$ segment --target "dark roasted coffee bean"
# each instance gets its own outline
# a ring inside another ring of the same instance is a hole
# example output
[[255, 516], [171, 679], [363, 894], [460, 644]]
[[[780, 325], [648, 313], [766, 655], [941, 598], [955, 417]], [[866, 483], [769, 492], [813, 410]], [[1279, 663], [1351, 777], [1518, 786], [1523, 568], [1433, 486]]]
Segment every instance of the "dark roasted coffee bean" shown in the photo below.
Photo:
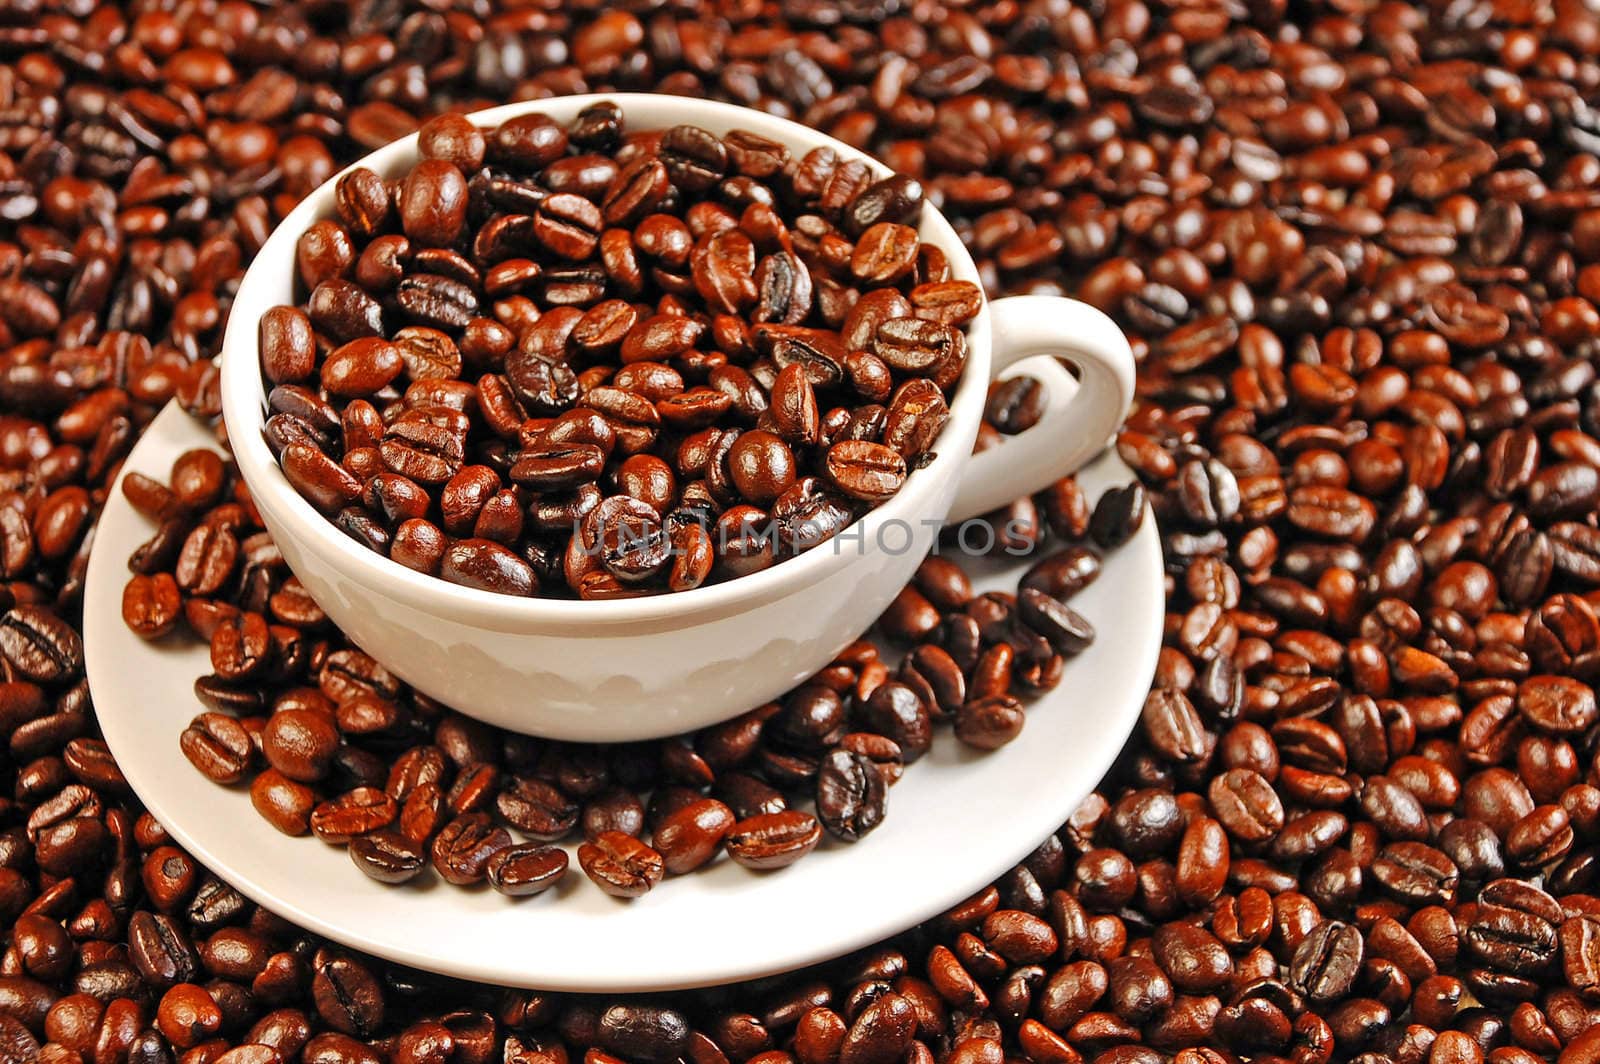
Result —
[[1364, 944], [1361, 934], [1355, 927], [1330, 919], [1320, 924], [1298, 944], [1290, 966], [1290, 978], [1312, 1001], [1329, 1002], [1340, 1000], [1351, 991], [1359, 974], [1364, 954]]
[[75, 678], [82, 670], [83, 643], [77, 632], [48, 609], [31, 605], [18, 605], [9, 610], [0, 620], [0, 653], [20, 677], [39, 683], [50, 684], [66, 682]]
[[191, 943], [177, 923], [167, 915], [138, 912], [129, 922], [129, 960], [145, 980], [158, 987], [165, 988], [194, 980], [199, 970], [199, 959]]
[[600, 1013], [595, 1029], [597, 1040], [606, 1050], [623, 1058], [665, 1064], [677, 1059], [688, 1051], [692, 1034], [688, 1019], [683, 1014], [671, 1009], [641, 1004], [617, 1004]]
[[249, 733], [235, 718], [221, 713], [209, 712], [200, 714], [180, 736], [180, 745], [185, 755], [198, 770], [214, 782], [228, 784], [239, 782], [251, 765], [256, 749]]
[[883, 776], [872, 761], [858, 753], [836, 750], [824, 759], [818, 771], [816, 801], [817, 815], [831, 835], [849, 841], [855, 841], [869, 833], [881, 823], [886, 811], [887, 789]]
[[1162, 756], [1179, 763], [1198, 762], [1209, 756], [1214, 745], [1214, 738], [1206, 732], [1192, 703], [1180, 690], [1158, 689], [1150, 694], [1145, 701], [1142, 718], [1145, 732], [1153, 748]]
[[538, 491], [546, 491], [570, 489], [597, 479], [604, 468], [605, 455], [601, 448], [592, 444], [558, 445], [522, 451], [512, 468], [510, 475], [513, 480]]
[[1089, 526], [1089, 534], [1101, 547], [1115, 547], [1127, 541], [1138, 531], [1143, 519], [1145, 496], [1141, 486], [1136, 483], [1114, 489], [1104, 493], [1094, 507]]
[[603, 833], [592, 842], [583, 842], [578, 851], [579, 863], [586, 875], [607, 894], [622, 898], [638, 897], [648, 892], [661, 880], [665, 869], [662, 855], [636, 838], [613, 831]]
[[1087, 549], [1073, 547], [1048, 557], [1035, 564], [1023, 577], [1020, 587], [1042, 592], [1059, 600], [1064, 601], [1094, 581], [1100, 572], [1100, 560]]
[[957, 329], [940, 323], [916, 318], [894, 318], [879, 324], [874, 337], [872, 351], [897, 372], [937, 378], [954, 366], [958, 370], [966, 354], [964, 335]]
[[543, 247], [560, 258], [577, 261], [585, 260], [596, 248], [603, 223], [599, 208], [583, 197], [570, 193], [559, 193], [545, 199], [534, 216], [533, 233]]
[[157, 573], [151, 576], [135, 574], [124, 589], [122, 604], [123, 618], [128, 627], [147, 639], [157, 639], [170, 633], [176, 625], [181, 613], [181, 594], [174, 578], [169, 573]]
[[554, 846], [526, 843], [511, 846], [497, 852], [490, 860], [487, 867], [487, 879], [495, 890], [512, 897], [526, 897], [542, 893], [557, 885], [565, 875], [568, 865], [566, 850]]
[[787, 807], [787, 801], [782, 792], [747, 773], [733, 772], [723, 774], [718, 779], [713, 793], [730, 807], [738, 819], [742, 820], [766, 813], [783, 812]]
[[340, 740], [334, 721], [327, 715], [316, 710], [285, 708], [273, 714], [262, 729], [261, 749], [269, 764], [287, 777], [304, 782], [317, 782], [327, 775]]
[[880, 502], [898, 492], [907, 474], [906, 464], [902, 456], [886, 446], [868, 441], [845, 440], [833, 445], [827, 452], [825, 467], [830, 481], [848, 496], [870, 503]]
[[1043, 384], [1036, 378], [1024, 375], [1005, 379], [991, 387], [985, 412], [986, 420], [1003, 433], [1012, 434], [1023, 432], [1037, 424], [1044, 414], [1047, 396]]
[[431, 158], [419, 162], [406, 177], [399, 199], [402, 226], [407, 237], [420, 246], [447, 246], [455, 241], [465, 221], [467, 202], [467, 185], [462, 173], [452, 162], [443, 159]]
[[1023, 587], [1018, 596], [1019, 616], [1023, 622], [1046, 639], [1058, 653], [1066, 655], [1079, 654], [1094, 641], [1094, 629], [1082, 616], [1050, 595], [1034, 589]]
[[1500, 879], [1489, 884], [1480, 892], [1478, 908], [1466, 928], [1463, 943], [1493, 968], [1514, 974], [1538, 974], [1555, 959], [1559, 944], [1559, 927], [1563, 917], [1560, 907], [1549, 895], [1535, 887], [1515, 880]]
[[728, 169], [728, 152], [720, 140], [697, 126], [680, 125], [667, 130], [661, 138], [660, 147], [661, 156], [673, 184], [682, 191], [692, 193], [704, 191], [722, 179]]
[[858, 708], [862, 725], [893, 740], [900, 748], [907, 764], [914, 762], [931, 749], [932, 739], [931, 713], [915, 690], [904, 684], [890, 682], [879, 685]]
[[956, 712], [955, 729], [957, 738], [967, 745], [986, 750], [996, 749], [1014, 740], [1022, 730], [1024, 714], [1020, 701], [1008, 694], [997, 694], [969, 700]]
[[823, 828], [816, 818], [799, 811], [788, 811], [762, 814], [737, 822], [725, 837], [724, 844], [730, 856], [737, 863], [759, 871], [787, 867], [814, 849], [821, 838]]
[[456, 542], [444, 551], [439, 568], [439, 575], [448, 582], [475, 589], [525, 597], [535, 594], [539, 586], [538, 576], [528, 562], [508, 548], [491, 540], [474, 538]]
[[513, 839], [506, 830], [493, 824], [486, 813], [469, 813], [458, 817], [443, 827], [432, 843], [430, 856], [435, 869], [446, 881], [459, 885], [481, 882], [487, 876], [487, 865], [496, 853], [512, 845]]
[[311, 985], [312, 1000], [321, 1019], [335, 1030], [345, 1034], [368, 1037], [377, 1030], [385, 1015], [385, 1003], [382, 986], [374, 974], [353, 958], [324, 951], [313, 964], [314, 974]]
[[554, 785], [544, 780], [526, 777], [514, 777], [496, 799], [497, 812], [512, 826], [540, 841], [553, 842], [565, 837], [576, 826], [581, 809]]
[[408, 882], [423, 872], [427, 865], [427, 856], [421, 844], [396, 831], [378, 830], [353, 839], [350, 843], [350, 855], [357, 867], [369, 877], [381, 883], [392, 884]]
[[361, 786], [315, 807], [310, 816], [311, 831], [325, 842], [348, 843], [356, 838], [384, 828], [393, 823], [399, 812], [398, 804], [380, 789], [368, 786]]
[[675, 875], [685, 874], [709, 862], [717, 853], [724, 837], [735, 823], [734, 812], [716, 799], [703, 799], [679, 808], [656, 825], [652, 839], [653, 847], [661, 856], [665, 872]]

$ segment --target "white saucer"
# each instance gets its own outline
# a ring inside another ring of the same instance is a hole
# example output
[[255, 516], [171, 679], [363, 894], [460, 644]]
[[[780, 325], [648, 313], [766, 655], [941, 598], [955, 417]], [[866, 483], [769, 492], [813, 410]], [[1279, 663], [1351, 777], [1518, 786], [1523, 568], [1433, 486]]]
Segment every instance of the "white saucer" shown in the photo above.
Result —
[[[363, 877], [343, 849], [277, 833], [253, 811], [245, 788], [221, 788], [202, 777], [181, 754], [177, 737], [199, 710], [192, 681], [210, 670], [206, 646], [182, 636], [153, 646], [126, 629], [119, 613], [129, 554], [154, 530], [115, 489], [98, 526], [83, 607], [87, 670], [104, 736], [137, 796], [191, 854], [253, 900], [321, 935], [376, 956], [455, 977], [547, 990], [629, 992], [707, 985], [766, 975], [828, 959], [884, 938], [943, 911], [1003, 873], [1059, 826], [1102, 777], [1138, 720], [1160, 644], [1163, 604], [1160, 546], [1149, 516], [1135, 539], [1108, 557], [1099, 579], [1072, 602], [1099, 633], [1091, 648], [1068, 664], [1059, 688], [1030, 704], [1024, 735], [1009, 746], [986, 755], [967, 751], [943, 728], [933, 749], [890, 790], [889, 816], [878, 830], [852, 846], [831, 841], [789, 869], [756, 875], [722, 858], [697, 874], [666, 882], [644, 897], [627, 903], [604, 896], [573, 863], [565, 882], [548, 896], [515, 901], [487, 890], [465, 891], [428, 876], [431, 886], [386, 888]], [[148, 428], [125, 467], [165, 481], [175, 456], [190, 448], [216, 446], [212, 435], [172, 404]], [[1090, 499], [1133, 476], [1112, 450], [1079, 475]], [[1028, 562], [988, 566], [976, 581], [981, 590], [1013, 590]]]

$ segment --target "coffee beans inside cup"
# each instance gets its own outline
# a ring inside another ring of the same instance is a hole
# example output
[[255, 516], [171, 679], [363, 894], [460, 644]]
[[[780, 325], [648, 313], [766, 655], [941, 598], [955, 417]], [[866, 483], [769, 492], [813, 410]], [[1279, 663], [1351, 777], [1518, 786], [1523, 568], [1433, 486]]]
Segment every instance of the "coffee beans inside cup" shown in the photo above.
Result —
[[291, 484], [351, 538], [405, 566], [460, 585], [513, 595], [601, 599], [679, 591], [756, 572], [817, 546], [893, 495], [934, 452], [967, 357], [964, 327], [983, 305], [977, 285], [952, 278], [944, 252], [919, 240], [923, 186], [820, 147], [797, 159], [781, 144], [742, 131], [719, 137], [692, 125], [632, 132], [615, 105], [597, 104], [565, 128], [536, 113], [481, 130], [459, 114], [432, 118], [418, 133], [419, 162], [394, 181], [360, 168], [338, 179], [336, 217], [316, 221], [299, 239], [296, 262], [304, 303], [273, 308], [260, 320], [260, 358], [269, 393], [265, 435]]

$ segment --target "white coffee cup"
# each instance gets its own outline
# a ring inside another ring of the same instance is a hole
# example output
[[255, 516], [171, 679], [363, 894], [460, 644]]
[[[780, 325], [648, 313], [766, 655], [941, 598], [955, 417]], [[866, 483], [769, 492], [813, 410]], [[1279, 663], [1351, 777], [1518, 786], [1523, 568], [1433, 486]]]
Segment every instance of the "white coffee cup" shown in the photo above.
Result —
[[[222, 393], [225, 422], [239, 469], [289, 567], [349, 639], [414, 687], [468, 715], [511, 730], [571, 741], [630, 741], [681, 733], [725, 720], [774, 698], [816, 671], [867, 629], [910, 578], [945, 522], [984, 514], [1072, 472], [1104, 448], [1133, 399], [1134, 364], [1127, 340], [1108, 317], [1084, 303], [1061, 297], [1025, 296], [989, 301], [968, 328], [969, 355], [932, 462], [910, 474], [900, 492], [827, 543], [758, 573], [685, 592], [633, 599], [589, 601], [515, 598], [450, 584], [402, 566], [348, 538], [290, 487], [262, 436], [266, 405], [258, 338], [259, 318], [272, 306], [295, 301], [297, 238], [314, 220], [335, 216], [335, 177], [313, 192], [286, 217], [251, 263], [235, 297], [224, 342]], [[469, 116], [483, 128], [535, 111], [565, 125], [591, 104], [610, 99], [621, 107], [629, 130], [661, 129], [688, 122], [720, 135], [739, 128], [784, 143], [797, 158], [819, 145], [867, 162], [880, 177], [890, 172], [855, 149], [795, 123], [745, 108], [702, 100], [655, 95], [605, 94], [516, 103]], [[1078, 368], [1078, 388], [1052, 360], [1042, 359], [1034, 370], [1051, 387], [1047, 411], [1039, 425], [979, 454], [971, 454], [991, 381], [1017, 363], [1036, 356], [1064, 357]], [[921, 238], [945, 251], [954, 278], [979, 282], [976, 266], [947, 221], [931, 206], [923, 207]], [[403, 174], [418, 160], [415, 134], [379, 149], [357, 162], [387, 178]]]

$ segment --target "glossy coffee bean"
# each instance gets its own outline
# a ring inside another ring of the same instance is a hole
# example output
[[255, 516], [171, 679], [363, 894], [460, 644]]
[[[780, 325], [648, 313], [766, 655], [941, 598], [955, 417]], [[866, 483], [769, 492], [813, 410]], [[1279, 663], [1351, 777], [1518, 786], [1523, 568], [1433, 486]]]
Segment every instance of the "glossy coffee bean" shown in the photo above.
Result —
[[496, 891], [514, 897], [526, 897], [542, 893], [558, 884], [565, 875], [568, 865], [568, 859], [565, 851], [557, 847], [535, 844], [522, 844], [508, 847], [496, 853], [490, 860], [487, 867], [487, 879]]
[[[285, 391], [267, 434], [291, 484], [355, 539], [415, 570], [496, 594], [598, 597], [679, 591], [756, 572], [833, 537], [865, 510], [890, 498], [935, 448], [966, 359], [965, 325], [983, 308], [978, 286], [918, 269], [932, 255], [913, 226], [924, 191], [919, 183], [856, 181], [864, 170], [823, 189], [815, 172], [762, 149], [760, 175], [731, 173], [731, 159], [755, 158], [740, 142], [686, 124], [626, 145], [618, 135], [586, 143], [541, 115], [482, 130], [449, 113], [430, 118], [418, 135], [420, 160], [392, 182], [359, 168], [337, 182], [337, 218], [312, 222], [296, 246], [307, 303], [273, 308], [260, 325], [263, 373], [279, 390], [320, 383], [322, 397]], [[522, 494], [618, 493], [667, 517], [702, 476], [720, 507], [747, 504], [709, 537], [661, 532], [644, 551], [600, 552], [604, 573], [572, 561], [576, 548], [613, 540], [609, 519], [596, 528], [540, 510], [529, 528]], [[788, 233], [814, 210], [850, 214], [849, 238], [832, 231], [829, 258], [795, 252]], [[825, 439], [817, 392], [844, 384], [847, 366], [856, 409], [838, 408], [852, 423], [849, 439]], [[714, 452], [685, 462], [679, 434], [715, 432]], [[722, 183], [746, 217], [705, 225]], [[842, 283], [871, 311], [847, 321]], [[565, 557], [558, 579], [529, 555]], [[506, 297], [549, 312], [520, 319]], [[383, 60], [360, 51], [353, 65], [367, 73]], [[769, 550], [769, 518], [778, 526], [785, 551]], [[387, 395], [402, 391], [404, 408], [379, 413]], [[648, 289], [664, 298], [653, 308], [638, 301]], [[338, 438], [321, 428], [323, 419], [340, 423]], [[773, 368], [745, 367], [759, 353]], [[709, 338], [740, 357], [703, 347]], [[530, 431], [528, 417], [555, 419]], [[860, 340], [847, 348], [841, 327]], [[499, 493], [501, 475], [517, 487]]]
[[605, 893], [621, 898], [635, 898], [648, 892], [662, 879], [665, 869], [663, 856], [636, 838], [612, 831], [600, 834], [595, 841], [582, 843], [578, 851], [579, 862], [586, 875]]

